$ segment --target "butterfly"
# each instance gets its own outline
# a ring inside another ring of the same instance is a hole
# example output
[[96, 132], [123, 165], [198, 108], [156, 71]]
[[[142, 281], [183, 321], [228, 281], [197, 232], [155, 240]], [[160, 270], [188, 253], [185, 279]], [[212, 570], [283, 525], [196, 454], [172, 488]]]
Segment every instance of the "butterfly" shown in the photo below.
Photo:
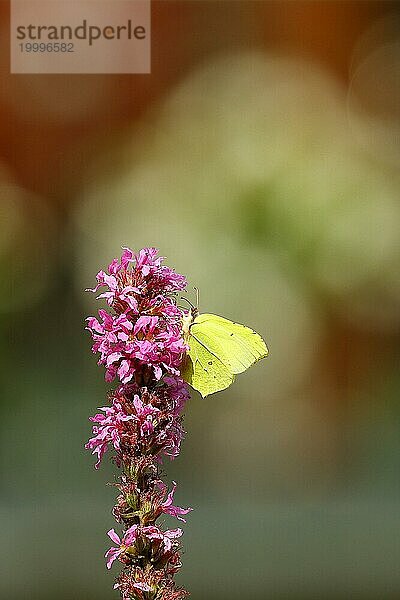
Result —
[[204, 397], [227, 388], [233, 383], [236, 374], [242, 373], [256, 362], [268, 355], [268, 349], [262, 337], [250, 328], [213, 314], [198, 314], [196, 307], [183, 316], [183, 331], [185, 340], [189, 348], [181, 374], [184, 380], [200, 393]]

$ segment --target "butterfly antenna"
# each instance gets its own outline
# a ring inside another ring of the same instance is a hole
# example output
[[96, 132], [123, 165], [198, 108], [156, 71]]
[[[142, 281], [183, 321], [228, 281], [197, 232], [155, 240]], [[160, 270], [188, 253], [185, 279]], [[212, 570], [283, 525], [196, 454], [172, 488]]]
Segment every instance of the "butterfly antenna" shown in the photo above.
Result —
[[189, 304], [192, 309], [195, 309], [196, 308], [190, 300], [185, 297], [181, 296], [181, 298], [180, 299], [185, 301]]
[[196, 306], [198, 312], [199, 309], [199, 289], [196, 287], [194, 287], [194, 289], [196, 293]]

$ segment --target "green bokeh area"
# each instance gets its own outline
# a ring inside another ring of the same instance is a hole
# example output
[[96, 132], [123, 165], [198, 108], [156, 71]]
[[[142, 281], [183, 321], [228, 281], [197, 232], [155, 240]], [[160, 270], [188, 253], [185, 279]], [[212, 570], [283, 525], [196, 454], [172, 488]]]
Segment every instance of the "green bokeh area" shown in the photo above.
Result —
[[[20, 171], [0, 166], [0, 340], [2, 387], [0, 418], [1, 522], [2, 526], [0, 598], [10, 600], [103, 600], [119, 596], [111, 587], [119, 565], [107, 572], [103, 555], [109, 546], [106, 531], [115, 525], [111, 512], [116, 494], [113, 484], [117, 471], [107, 453], [98, 472], [84, 445], [91, 432], [88, 417], [107, 402], [103, 366], [98, 368], [84, 320], [101, 306], [85, 288], [94, 286], [95, 274], [125, 247], [157, 246], [169, 265], [189, 278], [187, 297], [194, 301], [193, 285], [200, 289], [200, 310], [222, 315], [255, 328], [267, 341], [271, 355], [240, 376], [229, 389], [203, 400], [194, 392], [185, 412], [186, 437], [179, 458], [163, 466], [166, 481], [177, 480], [176, 504], [194, 507], [183, 527], [183, 567], [177, 578], [195, 600], [368, 600], [400, 598], [400, 469], [399, 344], [400, 188], [398, 147], [393, 142], [400, 120], [384, 100], [398, 89], [372, 84], [381, 72], [393, 75], [393, 54], [374, 53], [371, 37], [360, 43], [352, 64], [354, 71], [346, 84], [310, 59], [227, 40], [217, 54], [206, 50], [206, 19], [199, 27], [204, 57], [192, 61], [160, 94], [129, 119], [113, 120], [107, 94], [101, 99], [101, 125], [74, 138], [70, 111], [81, 108], [83, 123], [89, 122], [92, 94], [104, 92], [102, 79], [81, 98], [81, 88], [88, 80], [70, 80], [63, 93], [77, 93], [74, 103], [60, 109], [58, 131], [69, 131], [58, 173], [45, 167], [50, 189], [26, 184]], [[229, 26], [256, 32], [255, 12], [241, 3]], [[50, 109], [40, 117], [37, 100], [34, 136], [46, 130]], [[41, 81], [50, 96], [55, 81]], [[392, 44], [391, 28], [381, 45]], [[34, 79], [27, 87], [36, 99]], [[377, 105], [365, 110], [364, 98]], [[11, 95], [18, 110], [17, 87]], [[219, 20], [227, 10], [219, 3]], [[162, 524], [177, 526], [170, 516]]]

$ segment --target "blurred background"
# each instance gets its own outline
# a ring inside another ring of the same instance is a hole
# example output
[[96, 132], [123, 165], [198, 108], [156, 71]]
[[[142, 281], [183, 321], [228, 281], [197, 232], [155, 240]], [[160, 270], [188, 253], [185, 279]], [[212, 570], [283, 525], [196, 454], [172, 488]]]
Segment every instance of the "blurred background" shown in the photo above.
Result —
[[0, 597], [9, 600], [102, 599], [116, 597], [103, 557], [112, 520], [114, 469], [107, 459], [97, 473], [91, 455], [82, 448], [90, 433], [89, 415], [103, 405], [106, 388], [83, 319], [98, 308], [84, 288], [92, 286], [96, 272], [120, 253], [120, 246], [156, 245], [170, 264], [201, 289], [200, 308], [248, 324], [265, 336], [271, 357], [241, 376], [231, 389], [203, 401], [195, 393], [186, 410], [187, 437], [180, 458], [166, 466], [166, 475], [178, 481], [177, 503], [195, 508], [186, 525], [184, 564], [179, 579], [195, 600], [332, 599], [388, 599], [400, 597], [400, 423], [398, 353], [399, 344], [400, 256], [400, 4], [393, 2], [152, 1], [152, 75], [9, 75], [9, 2], [0, 1], [0, 303], [2, 396], [0, 408], [1, 524], [2, 529]]

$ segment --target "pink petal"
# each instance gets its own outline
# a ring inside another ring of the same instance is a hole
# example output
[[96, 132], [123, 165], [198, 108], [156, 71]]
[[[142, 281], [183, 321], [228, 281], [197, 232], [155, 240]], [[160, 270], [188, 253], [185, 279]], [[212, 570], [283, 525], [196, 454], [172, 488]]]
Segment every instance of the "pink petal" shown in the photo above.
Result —
[[122, 358], [122, 354], [120, 352], [116, 352], [111, 354], [107, 357], [106, 366], [108, 367], [112, 364], [116, 362], [121, 358]]
[[125, 332], [121, 331], [120, 331], [117, 336], [120, 341], [126, 342], [129, 338], [129, 337]]
[[121, 553], [121, 549], [111, 547], [106, 553], [104, 558], [108, 558], [106, 565], [107, 565], [107, 569], [110, 569], [113, 563], [118, 557]]
[[123, 298], [132, 310], [136, 312], [138, 309], [138, 304], [136, 300], [131, 296], [125, 296], [124, 294]]
[[148, 539], [152, 540], [156, 539], [161, 540], [163, 539], [163, 534], [161, 530], [157, 527], [155, 526], [147, 526], [143, 528], [143, 533], [145, 534]]
[[137, 414], [139, 415], [141, 414], [143, 410], [143, 406], [144, 406], [142, 401], [139, 397], [138, 395], [135, 395], [133, 399], [133, 404], [135, 408]]
[[123, 360], [118, 370], [118, 376], [119, 376], [121, 380], [126, 376], [129, 371], [130, 365], [129, 367], [129, 363], [127, 360]]
[[124, 252], [123, 253], [121, 257], [121, 266], [125, 268], [128, 263], [131, 262], [132, 262], [134, 255], [133, 251], [127, 247], [123, 247]]
[[154, 374], [156, 379], [159, 380], [161, 379], [162, 375], [162, 370], [159, 366], [155, 365], [154, 367], [153, 365]]
[[111, 539], [113, 542], [119, 545], [121, 544], [121, 542], [120, 538], [114, 529], [110, 529], [107, 533], [107, 534]]
[[168, 530], [163, 534], [167, 537], [171, 539], [173, 539], [181, 537], [183, 533], [182, 529], [178, 528], [177, 528], [173, 530]]
[[136, 322], [133, 330], [135, 335], [140, 331], [144, 329], [151, 321], [151, 317], [146, 315], [138, 318]]
[[147, 584], [145, 583], [134, 583], [133, 586], [135, 588], [144, 591], [151, 591], [152, 588]]
[[177, 486], [176, 482], [173, 481], [173, 486], [167, 497], [166, 501], [164, 502], [162, 506], [164, 507], [168, 507], [172, 505], [173, 501], [174, 494]]
[[115, 290], [117, 287], [117, 282], [116, 278], [112, 275], [109, 275], [105, 274], [104, 277], [104, 281], [107, 286], [111, 289], [109, 290]]
[[120, 265], [118, 259], [114, 258], [109, 265], [108, 268], [109, 273], [113, 274], [115, 275], [120, 269]]
[[129, 546], [133, 544], [136, 540], [137, 536], [137, 531], [138, 525], [134, 525], [126, 531], [124, 535], [123, 540], [124, 545]]
[[88, 323], [88, 328], [92, 329], [92, 330], [98, 332], [96, 333], [103, 334], [104, 332], [104, 328], [98, 321], [95, 317], [89, 317], [86, 319]]

